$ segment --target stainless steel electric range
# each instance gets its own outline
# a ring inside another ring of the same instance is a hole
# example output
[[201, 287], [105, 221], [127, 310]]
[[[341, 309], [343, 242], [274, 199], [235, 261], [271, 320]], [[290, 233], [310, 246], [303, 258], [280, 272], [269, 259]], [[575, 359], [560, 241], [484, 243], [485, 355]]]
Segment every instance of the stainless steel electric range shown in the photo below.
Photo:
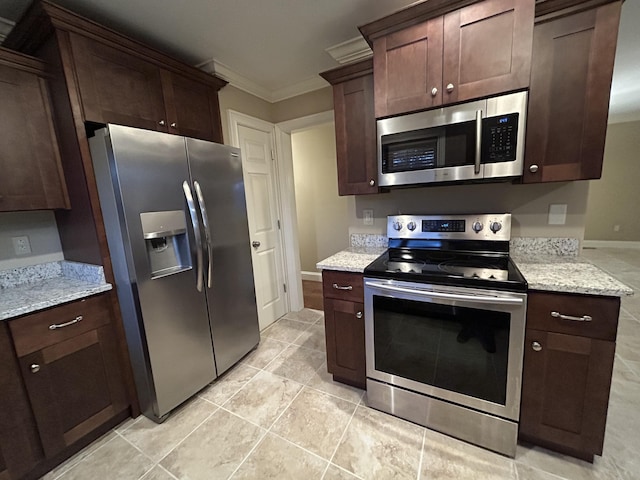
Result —
[[368, 403], [372, 407], [509, 456], [515, 456], [519, 414], [526, 307], [526, 282], [509, 257], [511, 214], [487, 215], [405, 215], [388, 217], [389, 249], [365, 269], [365, 325]]

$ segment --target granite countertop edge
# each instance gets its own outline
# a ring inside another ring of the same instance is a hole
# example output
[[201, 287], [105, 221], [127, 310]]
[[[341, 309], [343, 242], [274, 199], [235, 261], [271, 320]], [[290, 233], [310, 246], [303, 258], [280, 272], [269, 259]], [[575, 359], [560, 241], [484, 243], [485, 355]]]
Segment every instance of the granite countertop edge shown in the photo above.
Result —
[[[35, 267], [42, 276], [35, 280], [22, 283], [18, 282], [14, 285], [10, 285], [0, 288], [0, 321], [10, 320], [17, 317], [108, 291], [114, 287], [105, 281], [102, 267], [98, 266], [79, 264], [72, 262], [57, 262], [61, 265], [49, 264]], [[16, 270], [8, 274], [18, 278], [22, 273]]]
[[[534, 290], [563, 293], [571, 293], [600, 296], [615, 296], [620, 297], [634, 295], [633, 290], [584, 258], [574, 255], [534, 255], [512, 255], [514, 262], [527, 281], [529, 290]], [[323, 270], [333, 270], [360, 273], [364, 273], [364, 268], [387, 249], [380, 247], [352, 247], [341, 251], [317, 263], [316, 268]]]

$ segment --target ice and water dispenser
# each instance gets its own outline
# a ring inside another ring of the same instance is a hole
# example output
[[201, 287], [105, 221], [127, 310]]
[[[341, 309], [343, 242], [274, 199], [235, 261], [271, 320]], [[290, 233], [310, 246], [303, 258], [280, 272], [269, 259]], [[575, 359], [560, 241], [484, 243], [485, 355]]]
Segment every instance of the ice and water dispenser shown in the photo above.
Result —
[[185, 214], [181, 209], [174, 211], [146, 212], [140, 214], [147, 254], [151, 269], [151, 278], [154, 279], [180, 272], [192, 268], [188, 245]]

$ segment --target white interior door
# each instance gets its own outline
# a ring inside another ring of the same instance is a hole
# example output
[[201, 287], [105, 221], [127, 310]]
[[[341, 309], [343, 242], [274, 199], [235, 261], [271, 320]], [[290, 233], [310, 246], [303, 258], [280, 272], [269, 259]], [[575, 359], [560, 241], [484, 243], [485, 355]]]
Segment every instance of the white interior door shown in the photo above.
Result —
[[242, 153], [243, 172], [247, 203], [249, 230], [250, 235], [256, 296], [260, 330], [265, 328], [287, 312], [285, 288], [282, 244], [280, 232], [278, 200], [275, 177], [276, 173], [273, 157], [274, 129], [237, 124], [238, 143]]

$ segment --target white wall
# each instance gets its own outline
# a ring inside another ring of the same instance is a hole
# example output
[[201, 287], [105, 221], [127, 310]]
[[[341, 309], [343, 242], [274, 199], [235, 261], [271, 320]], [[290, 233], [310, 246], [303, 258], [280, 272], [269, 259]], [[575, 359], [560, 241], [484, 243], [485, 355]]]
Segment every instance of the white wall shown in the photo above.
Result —
[[[62, 260], [64, 259], [53, 211], [36, 211], [34, 212], [20, 212], [0, 213], [0, 271], [26, 266]], [[27, 235], [31, 245], [32, 254], [16, 255], [13, 248], [12, 237]]]
[[354, 197], [339, 197], [337, 183], [335, 128], [333, 123], [328, 123], [302, 131], [292, 132], [292, 142], [295, 191], [301, 266], [302, 271], [316, 272], [315, 263], [349, 246], [348, 232], [349, 228], [349, 212], [353, 211]]

